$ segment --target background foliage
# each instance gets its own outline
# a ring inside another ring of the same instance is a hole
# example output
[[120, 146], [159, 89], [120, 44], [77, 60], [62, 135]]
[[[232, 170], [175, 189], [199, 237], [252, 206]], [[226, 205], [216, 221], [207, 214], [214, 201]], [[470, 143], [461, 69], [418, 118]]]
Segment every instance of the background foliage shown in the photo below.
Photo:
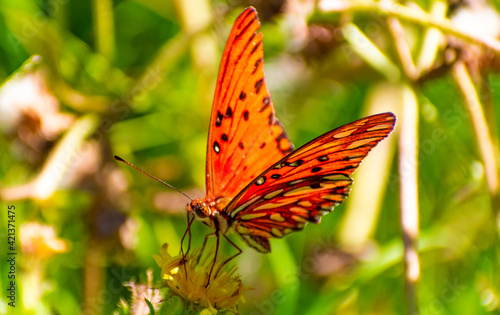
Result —
[[[374, 112], [393, 111], [399, 117], [398, 128], [363, 164], [355, 177], [353, 195], [317, 226], [308, 225], [304, 231], [272, 242], [273, 253], [262, 256], [235, 239], [245, 252], [236, 259], [246, 290], [239, 306], [241, 314], [399, 314], [418, 310], [422, 314], [483, 314], [499, 312], [498, 173], [498, 101], [500, 97], [498, 4], [493, 1], [415, 1], [407, 4], [351, 1], [182, 1], [128, 0], [123, 1], [5, 0], [0, 8], [0, 126], [1, 268], [0, 314], [108, 314], [117, 310], [120, 300], [130, 301], [131, 293], [124, 284], [136, 278], [146, 284], [146, 269], [153, 269], [155, 287], [161, 285], [160, 272], [152, 257], [166, 241], [176, 254], [185, 228], [186, 198], [112, 159], [116, 153], [196, 198], [204, 195], [206, 139], [212, 98], [222, 50], [235, 17], [249, 4], [257, 7], [264, 35], [265, 71], [277, 114], [296, 147], [334, 128]], [[15, 205], [16, 247], [16, 308], [9, 307], [8, 290], [7, 207]], [[412, 229], [420, 231], [418, 281], [413, 281], [405, 267], [403, 234], [409, 236], [407, 251], [412, 252]], [[193, 244], [199, 245], [209, 230], [195, 221]], [[401, 228], [400, 216], [411, 218], [409, 226]], [[235, 252], [228, 244], [222, 244], [226, 254]], [[411, 183], [412, 173], [418, 172], [418, 181]], [[418, 204], [410, 198], [418, 190]]]

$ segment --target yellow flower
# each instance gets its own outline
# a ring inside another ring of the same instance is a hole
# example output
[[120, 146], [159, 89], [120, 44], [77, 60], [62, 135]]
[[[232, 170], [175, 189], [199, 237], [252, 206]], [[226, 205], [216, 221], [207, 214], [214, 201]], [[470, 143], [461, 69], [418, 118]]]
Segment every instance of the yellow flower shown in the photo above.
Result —
[[26, 255], [40, 259], [47, 259], [55, 254], [67, 252], [68, 250], [68, 245], [66, 241], [57, 237], [56, 232], [53, 226], [46, 225], [35, 222], [29, 222], [21, 225], [19, 235], [22, 251]]
[[164, 244], [160, 251], [160, 256], [154, 254], [154, 258], [162, 270], [162, 275], [171, 289], [186, 302], [188, 308], [200, 310], [204, 314], [215, 314], [219, 311], [224, 310], [228, 310], [237, 312], [237, 304], [242, 297], [241, 296], [243, 289], [241, 280], [239, 275], [235, 275], [237, 268], [235, 265], [229, 265], [228, 268], [220, 270], [226, 258], [218, 254], [211, 277], [210, 282], [207, 287], [208, 278], [214, 259], [214, 251], [210, 250], [208, 254], [202, 261], [201, 257], [204, 252], [200, 249], [195, 250], [183, 259], [182, 254], [174, 257], [168, 253], [168, 244]]

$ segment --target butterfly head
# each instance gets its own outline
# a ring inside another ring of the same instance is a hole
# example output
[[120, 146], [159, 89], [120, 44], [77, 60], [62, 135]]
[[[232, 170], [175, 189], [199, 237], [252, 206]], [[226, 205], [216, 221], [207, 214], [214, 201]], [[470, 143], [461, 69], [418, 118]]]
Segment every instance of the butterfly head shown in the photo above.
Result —
[[228, 229], [228, 220], [227, 216], [223, 214], [223, 209], [227, 204], [230, 200], [229, 198], [221, 197], [215, 200], [201, 199], [195, 199], [190, 202], [187, 206], [188, 212], [192, 214], [197, 220], [203, 223], [212, 229], [220, 231], [224, 234]]
[[196, 219], [206, 224], [210, 221], [211, 212], [209, 207], [206, 203], [199, 199], [193, 199], [187, 206], [188, 212], [192, 214]]

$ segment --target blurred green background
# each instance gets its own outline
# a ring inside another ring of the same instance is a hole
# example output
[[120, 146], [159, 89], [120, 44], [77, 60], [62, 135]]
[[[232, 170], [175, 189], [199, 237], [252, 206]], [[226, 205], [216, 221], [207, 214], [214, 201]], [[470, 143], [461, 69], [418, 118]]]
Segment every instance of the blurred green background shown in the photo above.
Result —
[[[356, 174], [351, 197], [318, 225], [310, 224], [303, 231], [272, 242], [272, 254], [262, 255], [230, 236], [244, 251], [236, 260], [246, 290], [239, 308], [241, 314], [499, 314], [499, 249], [498, 134], [500, 86], [499, 4], [494, 1], [443, 1], [419, 0], [411, 3], [382, 5], [374, 1], [278, 1], [138, 0], [132, 1], [4, 0], [0, 8], [0, 175], [0, 262], [0, 314], [111, 314], [119, 309], [120, 300], [127, 301], [120, 311], [143, 314], [130, 309], [132, 293], [124, 284], [134, 280], [146, 284], [146, 269], [153, 269], [154, 287], [162, 287], [160, 271], [152, 257], [165, 242], [175, 255], [186, 227], [186, 198], [112, 158], [115, 153], [194, 197], [203, 197], [207, 132], [218, 67], [227, 36], [236, 17], [248, 5], [256, 6], [264, 35], [265, 72], [277, 115], [296, 147], [332, 129], [372, 113], [391, 111], [398, 116], [398, 128], [370, 154]], [[405, 268], [401, 216], [417, 217], [408, 229], [419, 229], [419, 263], [416, 285], [406, 284], [409, 272]], [[10, 267], [8, 219], [15, 220], [16, 272], [16, 308], [9, 306]], [[209, 229], [198, 222], [192, 224], [193, 246], [199, 246]], [[236, 250], [222, 241], [223, 250], [228, 256]], [[7, 210], [15, 206], [15, 219]], [[410, 181], [416, 171], [419, 181]]]

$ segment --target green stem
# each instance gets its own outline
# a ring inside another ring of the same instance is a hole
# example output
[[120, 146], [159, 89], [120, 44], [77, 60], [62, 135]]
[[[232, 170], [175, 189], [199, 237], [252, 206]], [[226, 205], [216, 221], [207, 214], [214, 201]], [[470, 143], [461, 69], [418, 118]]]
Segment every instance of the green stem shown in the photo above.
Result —
[[408, 86], [403, 92], [403, 104], [402, 112], [399, 119], [400, 128], [399, 147], [399, 163], [401, 223], [403, 235], [405, 275], [406, 281], [406, 294], [407, 314], [418, 314], [417, 285], [420, 278], [420, 265], [418, 253], [419, 221], [418, 182], [418, 107], [417, 98], [414, 91]]
[[115, 52], [114, 45], [115, 42], [113, 18], [113, 5], [112, 1], [108, 0], [93, 0], [93, 15], [95, 20], [94, 27], [94, 32], [96, 39], [96, 50], [101, 54], [108, 60], [113, 60]]
[[[432, 68], [436, 61], [436, 57], [440, 46], [443, 41], [442, 39], [443, 37], [442, 33], [436, 28], [428, 28], [425, 32], [422, 45], [418, 57], [416, 65], [417, 77], [420, 77], [423, 73], [428, 71]], [[430, 11], [430, 15], [431, 14], [437, 18], [445, 18], [446, 13], [448, 9], [447, 3], [444, 1], [433, 1]]]
[[378, 71], [387, 78], [388, 81], [392, 82], [396, 82], [400, 81], [401, 75], [399, 68], [382, 52], [378, 48], [356, 25], [349, 23], [344, 26], [342, 30], [344, 37], [354, 51], [368, 64]]
[[493, 204], [493, 208], [497, 215], [500, 204], [500, 189], [499, 166], [497, 160], [497, 152], [491, 135], [483, 108], [484, 108], [468, 70], [463, 62], [457, 62], [453, 68], [453, 75], [463, 95], [465, 103], [470, 114], [478, 145], [479, 150], [483, 161], [486, 180]]

